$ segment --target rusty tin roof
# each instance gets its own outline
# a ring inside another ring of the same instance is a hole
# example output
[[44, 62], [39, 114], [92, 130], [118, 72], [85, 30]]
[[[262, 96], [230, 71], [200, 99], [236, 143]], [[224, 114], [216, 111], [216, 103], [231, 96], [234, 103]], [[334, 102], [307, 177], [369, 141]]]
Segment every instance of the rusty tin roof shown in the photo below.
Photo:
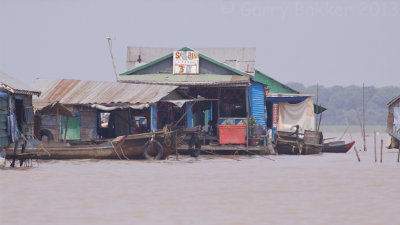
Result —
[[177, 86], [156, 85], [142, 84], [134, 84], [99, 81], [78, 80], [66, 79], [37, 79], [34, 84], [34, 87], [38, 89], [42, 92], [40, 99], [44, 99], [52, 101], [57, 101], [63, 104], [77, 104], [82, 105], [91, 104], [114, 105], [123, 103], [124, 104], [136, 105], [141, 104], [149, 104], [157, 102], [164, 97], [177, 88]]
[[18, 80], [13, 77], [0, 72], [0, 87], [1, 87], [12, 93], [18, 94], [33, 95], [40, 95], [40, 91], [39, 91], [28, 85]]

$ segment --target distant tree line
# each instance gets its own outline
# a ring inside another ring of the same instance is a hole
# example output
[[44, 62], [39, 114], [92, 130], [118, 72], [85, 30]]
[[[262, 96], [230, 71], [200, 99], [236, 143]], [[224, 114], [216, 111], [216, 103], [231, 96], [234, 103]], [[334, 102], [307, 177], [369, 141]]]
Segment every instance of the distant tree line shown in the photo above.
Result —
[[[345, 114], [350, 125], [359, 125], [359, 121], [356, 112], [357, 109], [362, 121], [362, 86], [356, 86], [352, 85], [347, 87], [337, 86], [330, 87], [318, 86], [318, 103], [329, 109], [322, 114], [322, 123], [325, 125], [346, 125]], [[385, 126], [387, 117], [387, 103], [396, 97], [400, 95], [400, 87], [390, 86], [377, 88], [373, 86], [365, 86], [365, 109], [366, 125], [378, 125]], [[313, 94], [317, 94], [317, 86], [313, 85], [307, 87], [299, 83], [288, 83], [286, 85], [302, 93]], [[316, 102], [316, 97], [314, 97], [314, 102]]]

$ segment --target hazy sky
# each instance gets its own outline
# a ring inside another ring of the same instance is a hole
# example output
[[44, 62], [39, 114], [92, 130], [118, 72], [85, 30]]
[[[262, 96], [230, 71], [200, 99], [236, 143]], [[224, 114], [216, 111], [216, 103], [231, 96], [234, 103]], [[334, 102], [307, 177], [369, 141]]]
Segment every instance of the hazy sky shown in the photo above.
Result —
[[341, 1], [299, 1], [291, 0], [269, 1], [241, 1], [237, 0], [207, 1], [96, 1], [72, 0], [68, 1], [44, 0], [0, 0], [0, 71], [30, 83], [37, 77], [49, 77], [114, 81], [114, 77], [106, 37], [113, 37], [113, 51], [119, 73], [125, 72], [126, 46], [173, 47], [257, 47], [256, 68], [282, 82], [299, 82], [309, 85], [318, 83], [327, 86], [338, 85], [361, 84], [381, 86], [393, 85], [400, 86], [400, 1], [361, 0]]

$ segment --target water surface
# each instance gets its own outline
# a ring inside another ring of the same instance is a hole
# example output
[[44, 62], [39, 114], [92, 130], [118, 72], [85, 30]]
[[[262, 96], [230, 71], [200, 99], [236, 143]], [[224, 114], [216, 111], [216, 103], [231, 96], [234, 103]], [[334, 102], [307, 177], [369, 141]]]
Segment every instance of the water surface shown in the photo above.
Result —
[[[383, 163], [374, 163], [373, 138], [368, 136], [368, 152], [360, 152], [361, 163], [358, 162], [353, 150], [345, 154], [327, 154], [307, 156], [288, 155], [270, 156], [274, 161], [258, 156], [250, 157], [246, 156], [231, 158], [202, 156], [198, 159], [181, 157], [177, 161], [173, 156], [164, 161], [73, 160], [67, 161], [41, 161], [38, 167], [27, 169], [12, 169], [0, 170], [0, 224], [400, 224], [399, 206], [400, 198], [400, 166], [397, 162], [397, 150], [384, 150]], [[357, 140], [356, 148], [362, 148], [360, 135], [353, 135]], [[377, 139], [384, 138], [386, 143], [386, 135], [380, 135]]]

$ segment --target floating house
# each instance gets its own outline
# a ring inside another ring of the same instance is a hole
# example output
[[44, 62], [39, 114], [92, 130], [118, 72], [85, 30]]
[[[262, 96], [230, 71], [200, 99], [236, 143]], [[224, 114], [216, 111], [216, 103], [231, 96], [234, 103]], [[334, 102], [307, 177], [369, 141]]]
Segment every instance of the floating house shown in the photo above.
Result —
[[[289, 125], [295, 125], [301, 122], [302, 129], [314, 129], [314, 106], [311, 99], [312, 95], [301, 94], [278, 82], [255, 69], [255, 48], [202, 48], [194, 50], [189, 48], [176, 49], [170, 48], [156, 48], [128, 47], [127, 62], [127, 72], [120, 74], [118, 81], [124, 83], [163, 85], [172, 85], [179, 86], [178, 90], [193, 98], [200, 96], [208, 100], [196, 105], [186, 104], [187, 114], [186, 123], [187, 127], [211, 125], [217, 128], [216, 135], [219, 144], [233, 144], [248, 145], [248, 138], [252, 136], [249, 125], [249, 118], [253, 115], [259, 128], [258, 134], [263, 136], [266, 129], [276, 130], [280, 127], [287, 129]], [[288, 113], [284, 114], [286, 108], [293, 113], [293, 109], [284, 103], [295, 104], [301, 104], [294, 110], [303, 110], [290, 118]]]
[[40, 91], [18, 80], [13, 77], [0, 72], [0, 146], [6, 148], [13, 144], [33, 140], [33, 135], [34, 119], [33, 115], [32, 96], [40, 96]]
[[151, 127], [156, 128], [157, 120], [156, 116], [157, 114], [156, 108], [158, 102], [164, 98], [169, 98], [165, 102], [172, 101], [186, 101], [176, 98], [181, 95], [174, 93], [178, 86], [162, 85], [136, 84], [127, 84], [112, 82], [77, 80], [65, 79], [37, 79], [33, 86], [43, 93], [39, 98], [34, 100], [40, 122], [38, 122], [40, 137], [47, 136], [48, 139], [52, 139], [58, 141], [64, 140], [70, 142], [76, 141], [83, 142], [91, 142], [97, 139], [102, 139], [113, 138], [124, 135], [147, 132]]
[[400, 144], [400, 95], [392, 100], [387, 104], [388, 110], [387, 126], [387, 130], [386, 130], [390, 137], [386, 147], [389, 148], [398, 148], [400, 147], [399, 142]]

